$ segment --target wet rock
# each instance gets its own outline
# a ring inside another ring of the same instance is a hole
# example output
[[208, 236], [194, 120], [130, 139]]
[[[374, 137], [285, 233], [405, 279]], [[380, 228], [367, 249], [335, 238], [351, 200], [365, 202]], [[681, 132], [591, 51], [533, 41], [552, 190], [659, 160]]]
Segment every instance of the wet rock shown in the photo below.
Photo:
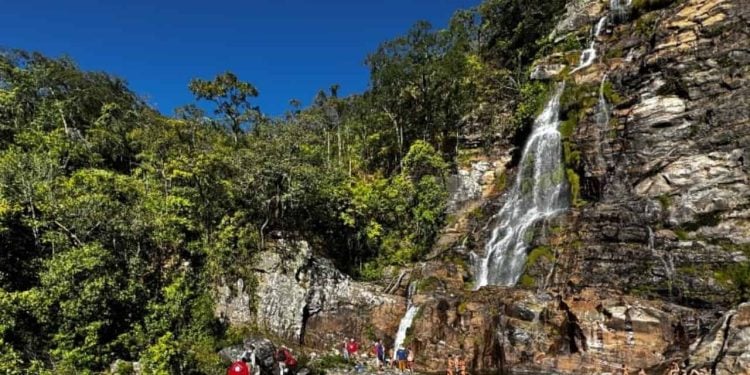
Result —
[[693, 368], [709, 368], [714, 369], [716, 375], [742, 374], [750, 372], [750, 323], [750, 303], [745, 303], [740, 305], [735, 309], [726, 313], [705, 337], [701, 338], [691, 350], [690, 361]]
[[535, 66], [530, 74], [530, 78], [533, 80], [549, 80], [556, 77], [565, 69], [566, 65], [562, 64], [541, 64]]

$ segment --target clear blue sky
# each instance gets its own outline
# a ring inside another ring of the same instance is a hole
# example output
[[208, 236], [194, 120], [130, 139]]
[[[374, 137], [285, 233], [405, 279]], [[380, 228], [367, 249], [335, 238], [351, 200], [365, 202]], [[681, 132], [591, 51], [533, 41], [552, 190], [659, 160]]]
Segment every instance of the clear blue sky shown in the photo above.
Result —
[[339, 82], [342, 95], [363, 91], [367, 86], [368, 72], [363, 62], [367, 54], [375, 49], [379, 43], [403, 33], [417, 20], [424, 19], [439, 27], [444, 26], [455, 10], [477, 5], [480, 0], [248, 0], [244, 1], [150, 0], [4, 0], [0, 12], [0, 47], [33, 50], [53, 56], [71, 55], [83, 69], [105, 71], [126, 79], [132, 88], [163, 113], [171, 114], [176, 106], [194, 102], [186, 87], [192, 77], [210, 78], [217, 73], [232, 69], [241, 79], [254, 83], [261, 93], [256, 103], [268, 114], [279, 115], [289, 108], [288, 101], [294, 97], [307, 105], [318, 90]]

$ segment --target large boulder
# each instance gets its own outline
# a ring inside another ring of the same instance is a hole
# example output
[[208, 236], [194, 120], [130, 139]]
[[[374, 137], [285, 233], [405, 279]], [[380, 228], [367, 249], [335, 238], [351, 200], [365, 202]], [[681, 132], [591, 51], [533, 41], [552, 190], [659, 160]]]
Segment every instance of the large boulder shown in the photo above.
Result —
[[256, 255], [253, 261], [255, 272], [247, 277], [253, 279], [253, 288], [249, 288], [240, 278], [230, 285], [223, 283], [216, 288], [217, 304], [215, 314], [233, 325], [256, 325], [280, 338], [320, 349], [328, 349], [347, 337], [354, 337], [363, 342], [368, 333], [381, 337], [395, 333], [401, 315], [405, 308], [405, 298], [384, 293], [377, 286], [357, 282], [338, 270], [330, 260], [315, 255], [307, 242], [280, 239], [270, 244], [266, 250]]

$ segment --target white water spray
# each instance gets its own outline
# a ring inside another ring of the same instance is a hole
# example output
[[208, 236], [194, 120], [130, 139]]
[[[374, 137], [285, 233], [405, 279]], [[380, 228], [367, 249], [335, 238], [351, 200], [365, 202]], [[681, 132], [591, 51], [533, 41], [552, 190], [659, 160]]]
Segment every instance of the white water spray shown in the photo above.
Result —
[[476, 289], [489, 284], [510, 286], [515, 285], [523, 271], [528, 246], [533, 237], [533, 232], [528, 231], [538, 222], [555, 215], [568, 207], [568, 187], [561, 158], [562, 154], [561, 136], [558, 130], [559, 122], [558, 114], [560, 105], [559, 101], [564, 85], [560, 85], [542, 112], [535, 120], [532, 132], [524, 148], [516, 179], [505, 204], [495, 216], [497, 224], [485, 248], [485, 256], [480, 259], [474, 255], [475, 276], [477, 275]]
[[595, 140], [598, 145], [599, 149], [596, 155], [597, 168], [601, 169], [601, 174], [602, 178], [606, 178], [607, 164], [603, 156], [606, 152], [605, 148], [608, 148], [608, 144], [605, 139], [605, 135], [609, 132], [610, 112], [610, 106], [606, 99], [604, 92], [605, 85], [607, 81], [607, 74], [605, 74], [602, 79], [599, 90], [599, 98], [596, 107], [595, 119], [597, 127], [594, 132]]
[[402, 319], [399, 325], [398, 331], [395, 338], [394, 343], [394, 350], [397, 350], [403, 343], [405, 339], [407, 331], [411, 326], [414, 318], [419, 310], [419, 307], [413, 305], [408, 308], [406, 313]]
[[397, 350], [403, 343], [405, 339], [407, 331], [411, 326], [416, 315], [420, 307], [414, 305], [412, 300], [414, 295], [416, 291], [416, 283], [412, 281], [409, 285], [407, 289], [407, 310], [404, 316], [400, 322], [399, 326], [394, 342], [393, 350]]
[[610, 11], [613, 16], [613, 21], [615, 23], [624, 21], [628, 19], [628, 15], [631, 6], [632, 0], [610, 0], [609, 5]]
[[592, 34], [593, 34], [588, 48], [582, 51], [578, 67], [570, 72], [573, 73], [580, 70], [592, 65], [597, 56], [596, 45], [596, 41], [602, 30], [607, 21], [607, 17], [603, 16], [597, 23], [597, 25], [593, 27]]

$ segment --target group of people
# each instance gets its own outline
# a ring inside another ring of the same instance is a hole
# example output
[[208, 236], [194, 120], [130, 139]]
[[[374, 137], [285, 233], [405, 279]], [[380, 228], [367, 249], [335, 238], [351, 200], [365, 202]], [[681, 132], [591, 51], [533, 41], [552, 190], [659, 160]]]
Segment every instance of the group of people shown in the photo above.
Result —
[[[389, 367], [393, 368], [397, 368], [402, 372], [408, 371], [413, 373], [414, 353], [413, 349], [400, 346], [394, 350], [394, 348], [390, 349], [386, 356], [386, 349], [381, 340], [378, 340], [373, 343], [372, 353], [376, 360], [376, 366], [380, 372], [385, 368]], [[342, 348], [342, 352], [344, 359], [348, 362], [356, 361], [359, 349], [359, 343], [353, 338], [346, 338], [343, 343]]]
[[447, 360], [447, 375], [467, 375], [466, 366], [466, 359], [460, 355], [454, 356], [451, 354], [449, 354]]
[[[685, 369], [681, 369], [679, 364], [676, 362], [672, 362], [665, 375], [708, 375], [709, 371], [705, 369], [693, 369], [689, 372]], [[630, 369], [627, 365], [623, 365], [621, 372], [617, 375], [630, 375]], [[646, 375], [645, 370], [641, 368], [637, 375]]]
[[[245, 350], [240, 357], [227, 368], [227, 375], [260, 375], [260, 370], [256, 363], [255, 347], [251, 344], [245, 344]], [[277, 364], [278, 370], [278, 375], [294, 374], [296, 372], [297, 362], [290, 349], [282, 345], [274, 354], [274, 360]]]

